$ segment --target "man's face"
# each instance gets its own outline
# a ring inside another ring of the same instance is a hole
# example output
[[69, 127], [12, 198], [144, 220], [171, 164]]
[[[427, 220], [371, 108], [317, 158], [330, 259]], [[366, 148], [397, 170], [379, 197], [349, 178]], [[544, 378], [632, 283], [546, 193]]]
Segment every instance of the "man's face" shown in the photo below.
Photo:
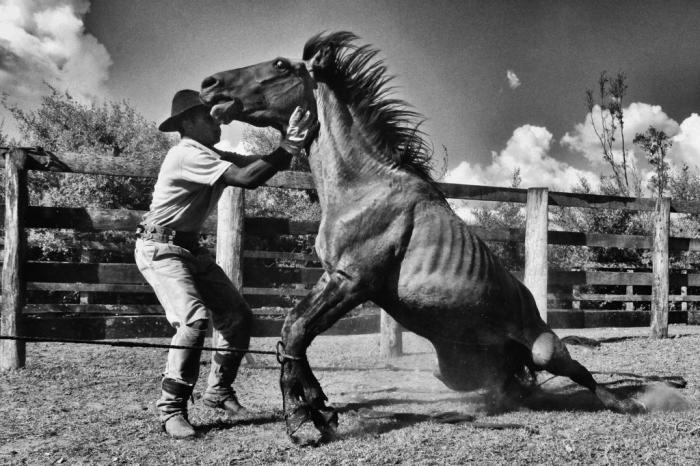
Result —
[[206, 146], [212, 146], [220, 141], [221, 131], [219, 124], [211, 117], [207, 109], [203, 107], [192, 112], [182, 123], [183, 135], [195, 140]]

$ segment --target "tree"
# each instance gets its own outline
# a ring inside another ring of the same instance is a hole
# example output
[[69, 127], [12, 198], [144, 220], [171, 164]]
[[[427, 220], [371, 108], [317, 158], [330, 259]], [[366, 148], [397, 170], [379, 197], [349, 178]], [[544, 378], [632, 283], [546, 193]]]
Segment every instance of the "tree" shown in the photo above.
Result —
[[[668, 185], [668, 189], [670, 197], [675, 200], [688, 201], [695, 202], [700, 201], [700, 174], [697, 169], [691, 169], [688, 165], [684, 165], [679, 169], [669, 171]], [[700, 237], [700, 214], [675, 214], [672, 220], [670, 236], [675, 237], [685, 237], [696, 238]], [[700, 253], [693, 251], [687, 251], [680, 254], [671, 256], [672, 267], [688, 270], [697, 270], [700, 263]]]
[[647, 160], [654, 170], [654, 174], [650, 182], [650, 188], [655, 194], [657, 207], [658, 206], [664, 193], [668, 189], [669, 166], [666, 159], [668, 152], [672, 145], [672, 142], [664, 131], [658, 130], [654, 126], [650, 126], [644, 133], [636, 133], [633, 143], [640, 146], [644, 152]]
[[[315, 190], [296, 190], [262, 187], [246, 193], [246, 210], [249, 215], [258, 216], [284, 217], [294, 220], [320, 220], [320, 207]], [[279, 146], [280, 136], [279, 131], [269, 128], [260, 128], [246, 127], [243, 132], [242, 140], [247, 149], [253, 154], [265, 154], [273, 151]], [[295, 171], [310, 172], [309, 162], [305, 152], [292, 159], [290, 170]]]
[[688, 201], [700, 201], [700, 177], [697, 170], [691, 171], [690, 167], [686, 164], [683, 164], [681, 168], [675, 171], [670, 173], [668, 181], [668, 187], [671, 198]]
[[6, 147], [10, 145], [10, 141], [8, 136], [3, 132], [3, 126], [5, 125], [0, 124], [0, 147]]
[[[493, 230], [514, 229], [521, 229], [525, 228], [526, 217], [521, 204], [505, 202], [500, 202], [493, 208], [489, 209], [483, 208], [474, 210], [474, 215], [476, 220], [476, 224], [487, 229]], [[501, 261], [506, 268], [510, 270], [522, 270], [524, 266], [524, 244], [516, 242], [500, 242], [488, 244], [494, 253]], [[518, 188], [522, 181], [520, 174], [520, 167], [513, 170], [511, 178], [511, 187]]]
[[[611, 170], [611, 176], [601, 175], [600, 194], [619, 196], [632, 196], [641, 194], [641, 184], [635, 167], [630, 164], [629, 153], [624, 134], [624, 121], [623, 101], [628, 88], [626, 75], [619, 71], [615, 77], [609, 77], [604, 70], [598, 78], [597, 92], [586, 89], [586, 105], [593, 129], [600, 144], [603, 159]], [[579, 209], [554, 209], [553, 216], [554, 222], [567, 231], [579, 231], [593, 233], [626, 234], [631, 235], [648, 234], [648, 215], [625, 210]], [[592, 266], [613, 263], [622, 267], [632, 267], [641, 265], [645, 257], [634, 250], [611, 248], [596, 248], [587, 251], [585, 265]], [[579, 186], [574, 188], [574, 192], [593, 193], [592, 188], [586, 180], [580, 180]]]
[[[79, 103], [69, 92], [61, 92], [49, 85], [50, 93], [42, 98], [39, 107], [33, 110], [24, 110], [16, 106], [3, 103], [13, 116], [23, 137], [22, 145], [39, 146], [59, 154], [63, 152], [76, 152], [88, 157], [104, 156], [117, 157], [139, 161], [162, 159], [175, 140], [157, 130], [155, 123], [147, 120], [126, 102], [106, 101], [100, 104], [95, 102], [88, 104]], [[31, 202], [36, 205], [95, 206], [115, 208], [147, 209], [153, 180], [132, 177], [92, 176], [81, 175], [79, 180], [72, 174], [39, 173], [29, 178]]]
[[[39, 146], [58, 155], [65, 152], [74, 152], [86, 157], [117, 157], [126, 161], [161, 160], [173, 143], [173, 139], [158, 131], [154, 122], [150, 122], [140, 115], [127, 102], [79, 103], [69, 92], [61, 92], [49, 85], [49, 94], [42, 98], [38, 108], [27, 110], [2, 102], [15, 120], [23, 139], [14, 144], [26, 146]], [[29, 172], [28, 183], [31, 205], [141, 209], [146, 210], [150, 202], [153, 180], [145, 178], [41, 172]], [[54, 260], [70, 260], [73, 237], [54, 230], [31, 230], [30, 242], [37, 247], [29, 251], [32, 257]], [[110, 232], [79, 235], [96, 239], [107, 237], [113, 240], [130, 241], [132, 235]]]
[[[628, 87], [625, 74], [621, 72], [611, 79], [604, 70], [600, 75], [598, 81], [598, 92], [595, 98], [593, 90], [586, 89], [586, 102], [593, 129], [601, 145], [603, 153], [603, 158], [608, 164], [612, 171], [612, 179], [616, 194], [626, 196], [639, 193], [637, 176], [634, 167], [628, 164], [628, 151], [625, 144], [624, 129], [624, 118], [622, 103]], [[595, 115], [597, 106], [600, 111], [597, 119]], [[616, 151], [620, 151], [621, 161], [616, 155]], [[620, 144], [615, 143], [619, 134]]]

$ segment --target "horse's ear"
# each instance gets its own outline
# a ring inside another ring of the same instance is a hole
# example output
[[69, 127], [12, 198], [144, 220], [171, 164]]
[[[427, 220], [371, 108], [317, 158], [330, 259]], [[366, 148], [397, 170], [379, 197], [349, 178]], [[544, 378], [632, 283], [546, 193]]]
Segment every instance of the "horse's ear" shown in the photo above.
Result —
[[324, 71], [330, 68], [334, 62], [335, 54], [335, 48], [332, 44], [328, 44], [321, 47], [311, 60], [311, 67], [313, 71]]

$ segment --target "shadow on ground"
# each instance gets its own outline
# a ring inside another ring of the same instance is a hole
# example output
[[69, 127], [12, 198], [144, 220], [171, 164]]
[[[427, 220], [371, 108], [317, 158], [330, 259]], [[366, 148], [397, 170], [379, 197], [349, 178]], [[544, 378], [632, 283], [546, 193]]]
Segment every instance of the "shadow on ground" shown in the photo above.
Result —
[[215, 421], [194, 426], [198, 435], [202, 435], [214, 430], [225, 430], [239, 426], [257, 426], [280, 422], [284, 419], [280, 413], [276, 414], [262, 414], [258, 416], [254, 415], [243, 419], [219, 419]]
[[[527, 410], [545, 412], [594, 412], [606, 410], [600, 400], [590, 391], [573, 383], [552, 388], [536, 389], [527, 398], [500, 404], [498, 408], [491, 407], [486, 409], [486, 415], [477, 420], [477, 416], [467, 413], [451, 411], [435, 411], [427, 413], [379, 411], [376, 408], [408, 404], [428, 405], [459, 401], [474, 403], [480, 397], [487, 406], [486, 395], [466, 394], [433, 400], [396, 398], [380, 398], [357, 401], [335, 406], [338, 413], [345, 415], [345, 420], [351, 428], [339, 436], [343, 439], [377, 435], [409, 427], [420, 423], [429, 422], [469, 425], [474, 428], [499, 430], [508, 429], [523, 429], [532, 434], [538, 434], [538, 429], [530, 425], [515, 423], [502, 423], [482, 421], [492, 415], [502, 414], [512, 411]], [[603, 384], [619, 398], [637, 398], [658, 387], [659, 383], [645, 383], [635, 379], [622, 379]], [[674, 390], [670, 385], [665, 385], [668, 390]]]

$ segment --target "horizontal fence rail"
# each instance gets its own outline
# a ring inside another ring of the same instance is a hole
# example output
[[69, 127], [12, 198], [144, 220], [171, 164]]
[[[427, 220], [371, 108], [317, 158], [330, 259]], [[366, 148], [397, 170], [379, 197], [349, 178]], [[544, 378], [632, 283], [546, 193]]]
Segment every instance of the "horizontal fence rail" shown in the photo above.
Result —
[[[28, 170], [49, 171], [82, 174], [92, 174], [152, 178], [157, 176], [159, 169], [159, 163], [144, 159], [110, 158], [94, 157], [76, 153], [61, 153], [60, 158], [61, 165], [51, 166], [51, 156], [28, 153]], [[639, 211], [653, 211], [655, 203], [654, 199], [549, 191], [548, 196], [548, 205], [558, 207], [596, 208]], [[527, 189], [447, 183], [437, 183], [447, 198], [454, 199], [523, 203], [527, 203]], [[316, 189], [311, 174], [300, 172], [279, 172], [266, 183], [267, 186], [294, 189]], [[671, 213], [700, 214], [700, 202], [671, 200]], [[1, 158], [0, 165], [5, 166], [5, 160]]]
[[[131, 260], [133, 236], [123, 241], [100, 241], [79, 239], [82, 233], [116, 231], [133, 232], [145, 212], [123, 209], [28, 206], [21, 183], [28, 170], [154, 178], [160, 169], [157, 163], [139, 159], [87, 157], [83, 154], [65, 153], [59, 157], [36, 150], [4, 151], [0, 147], [0, 162], [5, 168], [5, 205], [0, 206], [5, 222], [1, 334], [21, 332], [37, 336], [56, 333], [68, 337], [91, 338], [118, 338], [168, 335], [172, 333], [151, 290]], [[243, 212], [244, 198], [233, 193], [219, 204], [225, 215], [211, 215], [202, 230], [223, 266], [255, 310], [254, 336], [277, 335], [286, 310], [306, 294], [323, 273], [313, 249], [278, 251], [246, 247], [247, 238], [269, 239], [308, 236], [310, 244], [319, 227], [318, 221], [296, 221], [284, 218], [244, 217]], [[547, 264], [537, 266], [540, 278], [530, 285], [551, 326], [648, 325], [655, 299], [655, 271], [583, 270], [547, 270]], [[653, 236], [607, 234], [550, 230], [546, 224], [540, 224], [538, 244], [631, 249], [648, 250], [656, 254]], [[660, 299], [665, 302], [668, 322], [697, 322], [695, 303], [700, 302], [700, 273], [670, 273], [666, 281], [669, 289]], [[654, 212], [655, 200], [539, 190], [546, 207], [624, 210]], [[376, 332], [380, 325], [393, 335], [382, 336], [382, 354], [400, 354], [400, 328], [377, 308], [366, 304], [332, 328], [331, 334]], [[23, 261], [24, 248], [34, 246], [23, 238], [25, 229], [60, 230], [66, 248], [75, 251], [81, 262]], [[484, 202], [509, 202], [527, 205], [533, 190], [446, 183], [437, 184], [448, 199]], [[526, 229], [489, 229], [471, 225], [470, 229], [485, 241], [525, 243], [526, 250], [534, 247]], [[315, 190], [310, 173], [280, 172], [265, 184], [270, 188]], [[666, 237], [668, 252], [700, 252], [700, 238]], [[669, 213], [700, 215], [700, 203], [669, 200]], [[12, 354], [11, 359], [23, 358], [23, 346], [17, 342], [2, 342], [2, 354]], [[79, 302], [42, 302], [62, 296], [80, 295]], [[122, 260], [103, 261], [99, 255], [112, 254]], [[514, 272], [519, 279], [528, 281], [523, 272]], [[239, 210], [229, 219], [230, 209]], [[546, 215], [537, 222], [547, 222]], [[25, 304], [24, 292], [30, 296]]]

